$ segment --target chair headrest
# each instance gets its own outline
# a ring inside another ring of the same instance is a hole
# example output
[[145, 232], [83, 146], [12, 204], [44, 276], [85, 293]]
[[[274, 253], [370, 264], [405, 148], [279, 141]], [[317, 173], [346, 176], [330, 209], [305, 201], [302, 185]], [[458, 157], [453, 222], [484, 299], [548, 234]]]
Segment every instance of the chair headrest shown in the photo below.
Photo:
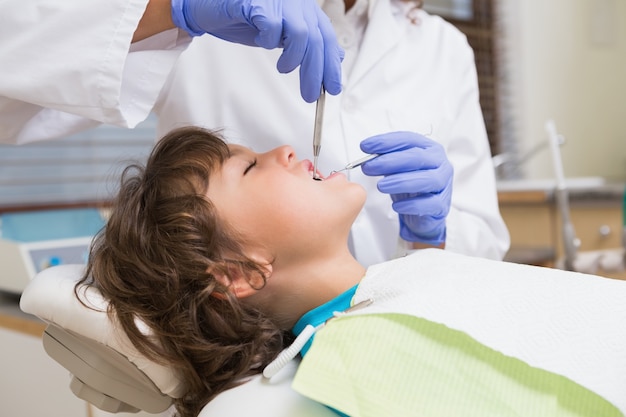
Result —
[[149, 378], [163, 394], [176, 398], [181, 397], [185, 389], [185, 384], [172, 369], [156, 363], [148, 359], [136, 350], [121, 328], [106, 312], [108, 303], [97, 289], [93, 287], [86, 287], [77, 292], [87, 306], [83, 305], [77, 298], [74, 291], [75, 283], [81, 279], [85, 269], [85, 265], [60, 265], [43, 270], [28, 284], [20, 299], [20, 308], [25, 312], [36, 316], [44, 321], [108, 346], [125, 357]]

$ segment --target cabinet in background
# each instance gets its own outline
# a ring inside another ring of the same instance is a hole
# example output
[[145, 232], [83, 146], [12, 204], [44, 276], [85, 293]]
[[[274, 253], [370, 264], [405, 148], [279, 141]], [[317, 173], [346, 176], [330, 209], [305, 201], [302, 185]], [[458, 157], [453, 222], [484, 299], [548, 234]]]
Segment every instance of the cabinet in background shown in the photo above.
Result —
[[[564, 255], [564, 249], [562, 233], [563, 227], [562, 215], [552, 192], [539, 190], [519, 190], [515, 191], [499, 191], [499, 200], [501, 213], [509, 229], [511, 237], [511, 249], [504, 260], [544, 266], [554, 267]], [[597, 251], [609, 251], [617, 254], [622, 249], [623, 217], [622, 211], [623, 193], [623, 185], [616, 185], [584, 190], [569, 191], [570, 218], [579, 242], [578, 253], [582, 255]], [[617, 270], [606, 270], [600, 269], [596, 273], [603, 276], [626, 279], [626, 272]]]

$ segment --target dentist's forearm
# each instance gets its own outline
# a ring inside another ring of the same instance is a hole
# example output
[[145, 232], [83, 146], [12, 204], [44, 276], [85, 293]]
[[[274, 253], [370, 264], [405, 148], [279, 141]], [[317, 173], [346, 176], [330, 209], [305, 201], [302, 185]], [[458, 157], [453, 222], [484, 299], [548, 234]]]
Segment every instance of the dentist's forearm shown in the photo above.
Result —
[[170, 0], [149, 0], [145, 12], [138, 25], [133, 37], [132, 42], [136, 42], [147, 38], [156, 34], [176, 27], [172, 21]]

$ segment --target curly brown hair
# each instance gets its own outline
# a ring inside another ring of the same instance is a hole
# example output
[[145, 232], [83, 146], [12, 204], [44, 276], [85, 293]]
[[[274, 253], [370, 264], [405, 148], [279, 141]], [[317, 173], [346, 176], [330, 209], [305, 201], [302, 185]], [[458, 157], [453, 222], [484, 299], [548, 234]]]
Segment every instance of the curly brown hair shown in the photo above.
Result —
[[[95, 285], [109, 301], [109, 313], [114, 316], [136, 348], [148, 358], [176, 369], [187, 388], [185, 395], [175, 400], [176, 409], [181, 417], [196, 417], [204, 405], [219, 393], [240, 383], [243, 378], [259, 372], [272, 360], [289, 341], [289, 336], [261, 312], [240, 302], [214, 277], [217, 273], [229, 276], [234, 271], [251, 276], [258, 273], [265, 281], [264, 271], [260, 266], [243, 256], [241, 248], [231, 229], [220, 220], [211, 202], [205, 196], [212, 176], [230, 155], [229, 148], [217, 133], [194, 127], [173, 130], [158, 142], [145, 165], [132, 164], [123, 171], [120, 189], [105, 228], [98, 233], [92, 246], [85, 275], [79, 284]], [[137, 326], [138, 318], [150, 328], [149, 336]]]

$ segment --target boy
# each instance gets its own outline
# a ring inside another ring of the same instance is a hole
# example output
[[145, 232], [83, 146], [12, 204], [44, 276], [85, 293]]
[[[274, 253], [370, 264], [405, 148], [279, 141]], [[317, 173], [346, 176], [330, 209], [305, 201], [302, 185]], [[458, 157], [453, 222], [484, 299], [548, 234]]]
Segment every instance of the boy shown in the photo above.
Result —
[[[188, 127], [172, 131], [158, 142], [145, 167], [132, 165], [124, 173], [119, 194], [105, 229], [95, 238], [85, 280], [98, 287], [134, 345], [152, 360], [174, 367], [188, 384], [187, 393], [175, 403], [182, 417], [194, 417], [217, 394], [240, 383], [245, 377], [262, 371], [291, 340], [290, 329], [297, 335], [305, 328], [319, 330], [295, 378], [294, 389], [344, 415], [361, 416], [537, 415], [621, 415], [626, 406], [614, 390], [625, 388], [626, 342], [622, 329], [626, 314], [626, 283], [595, 277], [547, 270], [465, 257], [432, 249], [370, 267], [361, 266], [348, 250], [348, 234], [367, 196], [363, 188], [339, 172], [314, 182], [312, 162], [298, 159], [290, 145], [262, 153], [226, 143], [214, 133], [198, 128]], [[335, 313], [367, 299], [372, 305], [334, 320]], [[588, 306], [585, 316], [572, 316], [573, 306]], [[599, 368], [607, 366], [601, 379], [594, 378]]]

